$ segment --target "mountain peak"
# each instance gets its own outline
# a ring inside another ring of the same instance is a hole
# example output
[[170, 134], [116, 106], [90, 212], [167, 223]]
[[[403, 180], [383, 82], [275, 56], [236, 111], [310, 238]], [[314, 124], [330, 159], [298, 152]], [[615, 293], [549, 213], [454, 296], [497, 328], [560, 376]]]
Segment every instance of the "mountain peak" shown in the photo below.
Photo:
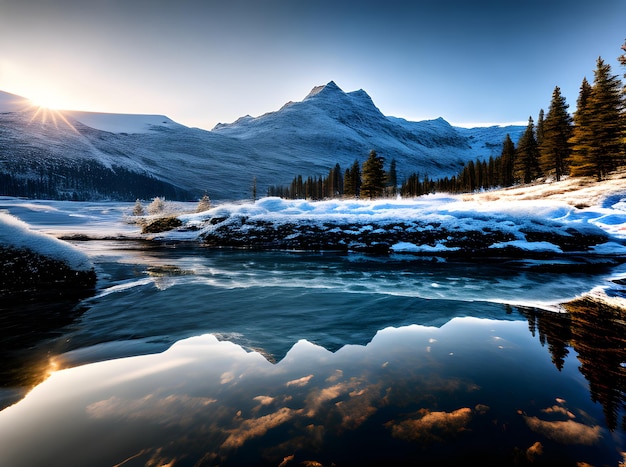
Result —
[[323, 92], [325, 93], [332, 92], [339, 92], [343, 93], [343, 91], [339, 88], [335, 82], [331, 80], [330, 82], [325, 85], [317, 86], [314, 87], [305, 98], [306, 99], [314, 96], [319, 94]]

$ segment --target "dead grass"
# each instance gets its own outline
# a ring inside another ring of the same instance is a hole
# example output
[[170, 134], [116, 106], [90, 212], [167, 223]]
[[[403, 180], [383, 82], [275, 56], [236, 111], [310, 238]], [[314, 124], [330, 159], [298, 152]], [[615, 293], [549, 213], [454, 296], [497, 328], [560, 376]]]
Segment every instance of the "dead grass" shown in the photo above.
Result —
[[564, 202], [580, 209], [595, 206], [599, 206], [606, 197], [621, 193], [626, 197], [626, 167], [609, 176], [606, 180], [599, 182], [592, 177], [578, 178], [569, 178], [565, 180], [511, 187], [479, 193], [467, 194], [462, 195], [462, 201], [486, 202], [501, 201], [517, 201], [521, 200], [530, 201], [535, 200], [558, 201]]

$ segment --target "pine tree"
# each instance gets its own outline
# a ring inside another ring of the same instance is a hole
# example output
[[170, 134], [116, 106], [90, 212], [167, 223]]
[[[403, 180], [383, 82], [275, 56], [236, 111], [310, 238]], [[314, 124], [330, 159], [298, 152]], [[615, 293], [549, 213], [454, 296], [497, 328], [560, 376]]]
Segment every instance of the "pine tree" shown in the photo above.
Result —
[[344, 177], [344, 196], [357, 198], [360, 196], [361, 178], [360, 165], [358, 161], [359, 160], [355, 160], [351, 167], [346, 170]]
[[344, 196], [347, 197], [353, 197], [355, 196], [354, 189], [352, 183], [351, 171], [350, 168], [347, 168], [344, 175]]
[[529, 116], [529, 121], [526, 129], [519, 141], [515, 157], [514, 166], [514, 175], [517, 180], [523, 183], [530, 183], [540, 175], [539, 160], [539, 150], [535, 135], [533, 118]]
[[401, 196], [406, 197], [414, 197], [419, 196], [423, 194], [419, 177], [418, 173], [412, 173], [408, 178], [402, 185], [400, 190]]
[[[624, 152], [626, 152], [626, 111], [622, 111], [622, 130], [623, 128], [622, 137], [622, 143], [624, 146]], [[616, 59], [621, 63], [624, 68], [624, 79], [626, 80], [626, 40], [622, 46], [622, 50], [625, 52]], [[626, 83], [625, 81], [622, 91], [622, 101], [626, 107]]]
[[500, 158], [499, 169], [498, 184], [506, 187], [514, 185], [514, 172], [516, 149], [514, 144], [509, 134], [507, 134], [503, 143], [503, 146]]
[[341, 196], [343, 195], [344, 187], [344, 183], [341, 170], [339, 163], [335, 163], [337, 164], [329, 171], [328, 182], [328, 191], [327, 196], [331, 198]]
[[498, 185], [498, 182], [496, 174], [496, 162], [493, 156], [490, 156], [487, 165], [486, 177], [487, 179], [487, 187], [492, 188]]
[[588, 103], [593, 89], [585, 77], [584, 77], [580, 87], [579, 95], [577, 101], [577, 108], [573, 118], [574, 122], [574, 126], [570, 142], [572, 150], [571, 165], [571, 176], [589, 176], [594, 174], [594, 169], [588, 157], [588, 148], [593, 142], [593, 136], [588, 125]]
[[536, 139], [539, 146], [541, 147], [541, 146], [543, 142], [544, 133], [545, 117], [544, 110], [540, 109], [538, 116], [538, 118], [536, 128]]
[[386, 175], [386, 192], [391, 196], [395, 196], [397, 192], [397, 171], [395, 158], [391, 160], [391, 161], [389, 170]]
[[363, 163], [362, 176], [361, 194], [365, 197], [372, 199], [379, 197], [384, 193], [385, 184], [384, 159], [376, 154], [376, 150], [371, 150], [367, 160]]
[[538, 139], [541, 169], [546, 175], [554, 172], [557, 182], [567, 173], [571, 151], [571, 147], [569, 141], [572, 135], [572, 118], [567, 111], [568, 106], [565, 99], [561, 94], [560, 89], [557, 85], [553, 91], [551, 104], [543, 126], [543, 136], [540, 144]]
[[612, 75], [610, 65], [604, 63], [602, 59], [598, 57], [596, 70], [594, 72], [594, 83], [582, 109], [577, 109], [576, 127], [572, 140], [574, 154], [572, 164], [572, 176], [595, 176], [598, 180], [602, 180], [612, 171], [624, 163], [624, 150], [622, 142], [624, 128], [622, 111], [623, 106], [620, 81], [616, 75]]
[[296, 180], [295, 181], [294, 186], [294, 190], [292, 190], [292, 197], [295, 199], [302, 199], [304, 196], [305, 191], [304, 190], [304, 185], [302, 175], [298, 175]]

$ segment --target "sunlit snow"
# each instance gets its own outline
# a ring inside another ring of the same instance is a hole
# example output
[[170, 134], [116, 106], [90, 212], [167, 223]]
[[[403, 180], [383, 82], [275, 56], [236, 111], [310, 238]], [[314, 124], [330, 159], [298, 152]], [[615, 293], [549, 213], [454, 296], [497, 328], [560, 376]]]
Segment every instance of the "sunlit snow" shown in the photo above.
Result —
[[88, 270], [93, 267], [87, 255], [77, 248], [52, 236], [33, 230], [24, 222], [15, 217], [5, 213], [0, 212], [0, 246], [7, 246], [19, 249], [26, 249], [44, 256], [52, 258], [65, 263], [74, 270]]
[[[193, 227], [198, 230], [173, 231], [157, 235], [164, 239], [193, 240], [216, 228], [211, 219], [241, 218], [268, 222], [278, 225], [285, 223], [304, 222], [322, 225], [337, 224], [361, 224], [361, 230], [404, 221], [422, 220], [451, 231], [477, 231], [495, 229], [512, 234], [516, 240], [495, 244], [491, 248], [515, 247], [523, 250], [560, 253], [561, 249], [548, 241], [527, 242], [524, 231], [529, 230], [550, 232], [551, 228], [561, 230], [570, 226], [582, 233], [608, 235], [612, 240], [586, 253], [605, 255], [626, 255], [626, 212], [623, 208], [626, 191], [622, 178], [616, 178], [586, 188], [583, 197], [575, 198], [569, 188], [576, 180], [524, 188], [526, 195], [509, 196], [507, 190], [501, 190], [472, 195], [457, 195], [437, 194], [408, 199], [352, 200], [330, 200], [324, 201], [288, 200], [272, 197], [262, 199], [254, 203], [224, 203], [202, 213], [180, 215], [186, 227]], [[392, 247], [392, 251], [431, 253], [450, 251], [444, 244], [432, 245], [415, 245], [401, 241]]]

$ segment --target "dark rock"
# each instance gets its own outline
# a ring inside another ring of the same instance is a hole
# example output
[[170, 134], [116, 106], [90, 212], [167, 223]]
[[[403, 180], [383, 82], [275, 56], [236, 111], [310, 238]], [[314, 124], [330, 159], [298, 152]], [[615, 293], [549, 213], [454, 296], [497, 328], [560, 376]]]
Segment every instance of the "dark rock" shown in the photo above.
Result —
[[[274, 222], [266, 220], [233, 216], [215, 224], [200, 240], [207, 246], [258, 249], [275, 249], [325, 251], [354, 251], [382, 255], [389, 254], [393, 245], [402, 242], [435, 248], [437, 255], [452, 257], [479, 257], [548, 258], [570, 253], [587, 251], [595, 245], [607, 242], [609, 238], [596, 232], [590, 233], [571, 228], [559, 230], [559, 226], [538, 224], [536, 229], [532, 227], [523, 232], [527, 242], [548, 242], [560, 248], [563, 253], [555, 251], [524, 249], [508, 243], [518, 239], [514, 234], [506, 230], [491, 226], [482, 229], [470, 230], [452, 226], [444, 228], [437, 222], [429, 223], [425, 221], [387, 221], [368, 224], [320, 222], [301, 220], [294, 222]], [[497, 244], [506, 244], [500, 248], [493, 248]], [[422, 254], [432, 255], [432, 251]]]
[[172, 230], [179, 227], [183, 225], [182, 221], [176, 217], [172, 216], [173, 217], [165, 217], [159, 218], [150, 222], [143, 226], [142, 233], [158, 233], [167, 231]]
[[4, 300], [9, 300], [13, 298], [26, 296], [39, 297], [43, 300], [50, 297], [67, 297], [71, 296], [82, 297], [91, 294], [96, 282], [96, 275], [94, 270], [73, 270], [66, 263], [34, 252], [26, 249], [15, 249], [0, 245], [0, 296]]

